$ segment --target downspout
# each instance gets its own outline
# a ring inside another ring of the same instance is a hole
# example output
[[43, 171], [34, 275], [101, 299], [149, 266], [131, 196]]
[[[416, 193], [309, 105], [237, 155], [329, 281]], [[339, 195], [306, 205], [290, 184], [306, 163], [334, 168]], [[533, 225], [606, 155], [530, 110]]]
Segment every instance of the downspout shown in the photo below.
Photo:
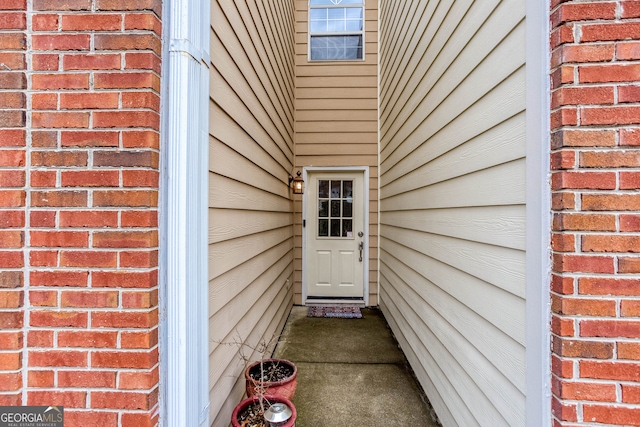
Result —
[[209, 426], [208, 349], [208, 324], [207, 223], [208, 195], [208, 153], [209, 53], [210, 5], [208, 1], [194, 0], [165, 0], [163, 7], [163, 79], [161, 112], [162, 120], [161, 140], [160, 243], [160, 359], [161, 367], [160, 424], [169, 427]]

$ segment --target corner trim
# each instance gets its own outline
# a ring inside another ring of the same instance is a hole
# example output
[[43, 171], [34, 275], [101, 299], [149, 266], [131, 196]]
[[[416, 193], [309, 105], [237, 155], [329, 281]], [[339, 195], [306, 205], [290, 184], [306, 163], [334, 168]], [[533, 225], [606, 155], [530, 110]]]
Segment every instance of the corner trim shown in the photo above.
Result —
[[551, 271], [550, 256], [550, 172], [549, 167], [550, 145], [550, 85], [548, 76], [550, 71], [549, 30], [549, 0], [526, 0], [526, 71], [527, 75], [526, 126], [526, 303], [526, 394], [525, 418], [527, 427], [547, 427], [551, 426], [550, 346], [550, 275]]
[[207, 209], [208, 205], [208, 162], [209, 44], [210, 18], [209, 3], [196, 0], [168, 0], [164, 2], [163, 67], [161, 106], [162, 129], [161, 134], [160, 237], [160, 355], [161, 367], [160, 424], [169, 427], [209, 426], [208, 347]]

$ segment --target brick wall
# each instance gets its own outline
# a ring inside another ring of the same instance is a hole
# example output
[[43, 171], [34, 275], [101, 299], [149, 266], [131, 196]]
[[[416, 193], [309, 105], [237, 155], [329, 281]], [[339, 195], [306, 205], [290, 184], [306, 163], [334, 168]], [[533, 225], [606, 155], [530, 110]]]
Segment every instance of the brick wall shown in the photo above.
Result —
[[598, 423], [617, 425], [640, 425], [640, 256], [640, 214], [640, 109], [640, 1], [572, 1], [552, 0], [551, 22], [552, 80], [551, 147], [553, 223], [552, 228], [553, 272], [552, 285], [552, 409], [556, 426], [592, 425]]
[[26, 134], [25, 129], [26, 87], [26, 0], [7, 0], [0, 3], [0, 405], [17, 405], [22, 403], [21, 389], [23, 382], [23, 364], [24, 284], [25, 234]]
[[158, 241], [159, 109], [161, 36], [161, 0], [2, 0], [0, 18], [0, 61], [8, 66], [0, 71], [0, 105], [7, 107], [0, 114], [0, 136], [0, 297], [0, 404], [65, 405], [68, 426], [145, 426], [158, 422]]

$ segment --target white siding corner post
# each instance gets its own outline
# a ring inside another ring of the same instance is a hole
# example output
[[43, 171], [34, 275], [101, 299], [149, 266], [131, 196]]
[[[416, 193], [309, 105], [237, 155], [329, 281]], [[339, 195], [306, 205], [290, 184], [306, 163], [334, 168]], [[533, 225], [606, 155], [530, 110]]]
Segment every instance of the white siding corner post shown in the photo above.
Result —
[[526, 263], [526, 425], [533, 427], [547, 427], [551, 425], [550, 347], [550, 215], [549, 155], [550, 145], [550, 106], [549, 67], [550, 60], [549, 45], [549, 0], [526, 0], [527, 30], [526, 48], [527, 78], [527, 118], [526, 127], [527, 183], [526, 192], [527, 196], [526, 215], [527, 226]]
[[208, 287], [207, 266], [208, 148], [209, 56], [209, 2], [198, 0], [165, 0], [164, 5], [162, 116], [161, 149], [162, 162], [161, 197], [161, 253], [160, 258], [161, 280], [160, 356], [161, 370], [161, 425], [169, 427], [209, 426], [208, 361], [208, 315], [207, 301]]

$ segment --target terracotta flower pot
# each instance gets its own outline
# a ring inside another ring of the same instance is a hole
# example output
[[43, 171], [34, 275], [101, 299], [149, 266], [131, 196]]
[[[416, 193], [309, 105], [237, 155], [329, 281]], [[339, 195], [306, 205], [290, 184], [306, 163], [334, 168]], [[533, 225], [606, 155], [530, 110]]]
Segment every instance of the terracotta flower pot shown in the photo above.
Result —
[[266, 359], [262, 361], [265, 372], [270, 365], [278, 364], [288, 366], [293, 372], [290, 376], [279, 381], [264, 381], [264, 383], [251, 377], [249, 373], [254, 373], [258, 374], [260, 371], [260, 361], [255, 362], [248, 366], [245, 371], [246, 391], [248, 396], [253, 396], [257, 394], [256, 389], [264, 386], [264, 394], [281, 396], [287, 399], [292, 399], [295, 393], [297, 382], [297, 368], [295, 364], [285, 359]]
[[[290, 400], [280, 396], [265, 395], [264, 400], [271, 403], [284, 403], [291, 409], [292, 413], [291, 418], [284, 424], [280, 427], [295, 427], [295, 424], [297, 416], [296, 408]], [[242, 427], [242, 425], [238, 419], [239, 415], [251, 404], [259, 404], [259, 396], [252, 396], [242, 401], [235, 407], [231, 417], [232, 427]]]

